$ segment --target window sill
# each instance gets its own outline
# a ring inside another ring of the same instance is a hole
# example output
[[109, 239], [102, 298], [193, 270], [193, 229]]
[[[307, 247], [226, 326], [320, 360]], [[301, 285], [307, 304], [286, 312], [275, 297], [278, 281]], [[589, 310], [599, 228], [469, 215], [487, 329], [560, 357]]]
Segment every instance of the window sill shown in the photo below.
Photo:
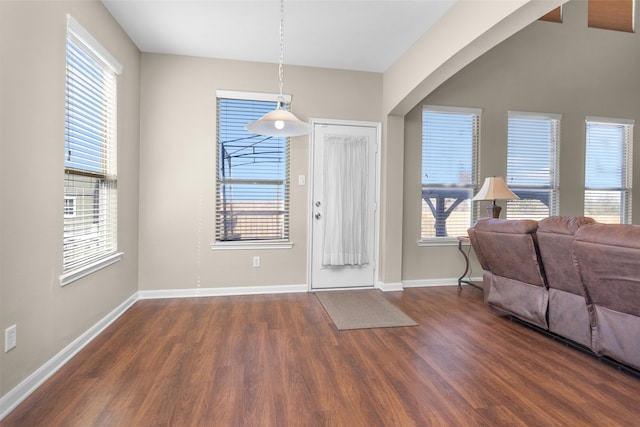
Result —
[[458, 241], [457, 237], [443, 237], [441, 238], [435, 238], [427, 240], [420, 240], [416, 243], [418, 247], [424, 247], [447, 246], [458, 246]]
[[219, 242], [211, 243], [210, 247], [213, 250], [248, 250], [271, 249], [290, 249], [294, 246], [292, 242], [284, 241], [271, 241], [269, 242]]
[[123, 252], [118, 252], [107, 256], [93, 263], [83, 267], [61, 275], [59, 279], [61, 286], [65, 286], [77, 280], [95, 272], [119, 261], [122, 259]]

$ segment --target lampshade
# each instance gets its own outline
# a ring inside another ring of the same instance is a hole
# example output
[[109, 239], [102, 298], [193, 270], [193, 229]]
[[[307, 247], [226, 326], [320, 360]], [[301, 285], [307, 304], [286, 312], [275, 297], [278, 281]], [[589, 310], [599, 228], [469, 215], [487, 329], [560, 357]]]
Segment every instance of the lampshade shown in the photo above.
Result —
[[487, 177], [485, 180], [483, 185], [477, 194], [473, 197], [473, 201], [486, 200], [490, 200], [505, 199], [503, 200], [519, 199], [519, 197], [512, 192], [507, 186], [503, 177]]
[[259, 135], [272, 136], [296, 136], [308, 134], [310, 130], [309, 124], [302, 122], [292, 113], [281, 108], [279, 103], [277, 109], [267, 113], [258, 120], [247, 124], [245, 128], [249, 131]]

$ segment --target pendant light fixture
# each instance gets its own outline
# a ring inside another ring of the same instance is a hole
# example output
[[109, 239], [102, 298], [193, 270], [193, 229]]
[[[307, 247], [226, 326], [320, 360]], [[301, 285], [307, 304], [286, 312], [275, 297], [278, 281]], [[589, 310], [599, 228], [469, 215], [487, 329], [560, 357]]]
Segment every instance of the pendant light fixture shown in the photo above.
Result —
[[266, 114], [258, 120], [247, 124], [244, 128], [248, 131], [259, 135], [272, 136], [296, 136], [308, 134], [310, 131], [310, 125], [299, 120], [295, 115], [288, 111], [283, 109], [284, 105], [283, 86], [283, 61], [284, 57], [283, 52], [284, 45], [283, 32], [284, 10], [284, 0], [280, 0], [280, 47], [279, 70], [279, 95], [276, 109]]

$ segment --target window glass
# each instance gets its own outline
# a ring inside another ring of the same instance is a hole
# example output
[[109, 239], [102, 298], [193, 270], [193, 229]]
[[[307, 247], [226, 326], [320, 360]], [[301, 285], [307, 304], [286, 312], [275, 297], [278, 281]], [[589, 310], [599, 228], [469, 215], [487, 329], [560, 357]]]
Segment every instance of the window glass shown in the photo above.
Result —
[[75, 217], [76, 213], [75, 203], [77, 198], [73, 197], [65, 197], [64, 200], [64, 216], [65, 218], [69, 217], [70, 218]]
[[289, 234], [289, 138], [256, 135], [245, 130], [245, 125], [260, 118], [266, 113], [275, 109], [277, 105], [277, 96], [271, 100], [217, 97], [217, 140], [216, 221], [216, 242], [264, 241], [288, 241]]
[[465, 235], [473, 220], [471, 197], [477, 185], [477, 157], [479, 137], [480, 110], [463, 108], [424, 106], [422, 117], [422, 141], [421, 240], [450, 237]]
[[588, 117], [586, 124], [585, 190], [584, 201], [584, 214], [603, 223], [631, 223], [631, 193], [632, 161], [631, 150], [633, 125], [633, 121]]
[[520, 199], [507, 201], [506, 219], [532, 219], [539, 220], [549, 216], [558, 215], [558, 166], [560, 115], [516, 112], [509, 112], [508, 125], [507, 185]]
[[64, 192], [63, 273], [78, 271], [91, 266], [117, 253], [117, 181], [116, 158], [116, 71], [120, 67], [106, 59], [109, 55], [74, 19], [69, 16], [66, 47], [66, 83], [64, 165]]
[[562, 23], [562, 6], [559, 6], [546, 14], [539, 18], [539, 20], [544, 21], [551, 22]]
[[588, 0], [588, 27], [627, 32], [634, 32], [634, 0]]

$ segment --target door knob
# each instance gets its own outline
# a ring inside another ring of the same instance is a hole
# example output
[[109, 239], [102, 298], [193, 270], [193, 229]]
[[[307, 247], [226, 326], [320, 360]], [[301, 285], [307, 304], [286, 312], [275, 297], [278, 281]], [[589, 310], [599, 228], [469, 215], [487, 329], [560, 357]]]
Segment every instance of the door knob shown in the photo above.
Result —
[[315, 218], [318, 219], [322, 218], [321, 217], [321, 215], [319, 212], [315, 214]]

